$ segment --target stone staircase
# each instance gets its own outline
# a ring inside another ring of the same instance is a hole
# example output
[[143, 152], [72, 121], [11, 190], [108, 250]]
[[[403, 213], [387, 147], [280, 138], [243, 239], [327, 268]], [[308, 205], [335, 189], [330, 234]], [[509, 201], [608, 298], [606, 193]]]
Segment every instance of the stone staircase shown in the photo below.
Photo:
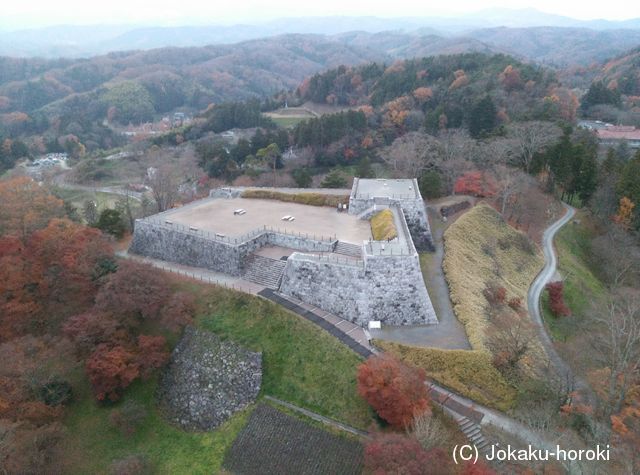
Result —
[[369, 219], [375, 214], [379, 211], [385, 207], [379, 207], [374, 204], [370, 207], [360, 213], [356, 216], [359, 219], [363, 220], [367, 220]]
[[[491, 444], [486, 439], [482, 433], [481, 426], [476, 422], [466, 417], [461, 417], [456, 419], [457, 423], [464, 434], [471, 443], [474, 444], [480, 454], [485, 455], [489, 454], [491, 450]], [[496, 461], [499, 466], [500, 463]]]
[[242, 278], [248, 281], [253, 282], [274, 290], [278, 290], [287, 261], [274, 259], [254, 254], [252, 254], [246, 258], [244, 265], [244, 270]]
[[333, 251], [334, 253], [357, 258], [362, 258], [362, 247], [358, 245], [353, 244], [341, 241], [338, 241]]

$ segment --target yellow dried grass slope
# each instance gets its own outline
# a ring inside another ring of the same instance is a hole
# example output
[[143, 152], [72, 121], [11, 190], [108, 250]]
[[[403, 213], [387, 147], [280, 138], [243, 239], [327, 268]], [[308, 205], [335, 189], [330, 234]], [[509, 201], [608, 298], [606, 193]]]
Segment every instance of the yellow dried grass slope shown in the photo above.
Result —
[[451, 298], [457, 318], [464, 324], [472, 349], [486, 351], [486, 310], [487, 302], [483, 294], [483, 290], [489, 281], [505, 288], [509, 298], [518, 297], [525, 303], [529, 286], [543, 266], [544, 260], [540, 251], [526, 236], [509, 226], [502, 218], [500, 214], [488, 205], [481, 204], [468, 211], [447, 229], [444, 235], [445, 253], [443, 268], [449, 285]]
[[510, 385], [491, 363], [491, 357], [488, 352], [471, 350], [445, 350], [441, 349], [416, 347], [387, 341], [375, 340], [375, 345], [385, 351], [395, 355], [402, 360], [417, 367], [424, 369], [428, 377], [454, 391], [481, 404], [504, 411], [510, 410], [514, 406], [517, 393], [514, 387]]
[[393, 212], [389, 209], [385, 209], [375, 214], [371, 219], [371, 227], [373, 239], [379, 241], [394, 239], [397, 235], [397, 230], [394, 221]]
[[345, 195], [336, 195], [317, 193], [306, 192], [296, 193], [287, 193], [270, 190], [249, 189], [244, 191], [241, 195], [242, 198], [264, 199], [268, 199], [314, 206], [326, 206], [337, 207], [338, 204], [345, 204], [349, 202], [349, 196]]

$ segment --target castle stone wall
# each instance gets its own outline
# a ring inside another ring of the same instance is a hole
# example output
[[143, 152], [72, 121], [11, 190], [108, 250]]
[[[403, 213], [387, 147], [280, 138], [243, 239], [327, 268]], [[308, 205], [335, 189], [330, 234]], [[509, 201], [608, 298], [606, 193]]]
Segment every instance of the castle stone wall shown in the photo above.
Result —
[[295, 253], [288, 258], [280, 288], [281, 292], [337, 315], [349, 321], [364, 326], [371, 320], [378, 320], [387, 325], [426, 324], [436, 324], [437, 319], [426, 289], [421, 272], [417, 254], [401, 256], [371, 256], [354, 264], [341, 263], [336, 261], [319, 259], [307, 255]]
[[318, 240], [302, 235], [292, 235], [267, 230], [241, 242], [230, 239], [216, 239], [210, 235], [197, 231], [192, 231], [187, 228], [151, 220], [137, 220], [132, 242], [129, 251], [139, 255], [195, 267], [200, 267], [237, 276], [241, 275], [245, 258], [250, 254], [267, 245], [279, 246], [306, 252], [332, 252], [336, 244], [335, 240]]

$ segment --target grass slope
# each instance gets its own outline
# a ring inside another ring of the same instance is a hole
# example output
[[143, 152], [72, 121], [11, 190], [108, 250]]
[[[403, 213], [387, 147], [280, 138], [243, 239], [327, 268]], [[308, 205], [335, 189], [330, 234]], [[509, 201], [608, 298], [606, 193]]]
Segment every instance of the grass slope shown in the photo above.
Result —
[[375, 340], [375, 345], [387, 352], [394, 354], [404, 361], [425, 370], [428, 377], [454, 391], [484, 405], [504, 411], [511, 409], [515, 405], [516, 391], [504, 378], [491, 363], [491, 357], [486, 351], [448, 350], [410, 346], [388, 341]]
[[585, 213], [579, 211], [575, 221], [563, 227], [556, 236], [555, 245], [558, 257], [558, 269], [564, 280], [564, 298], [566, 303], [572, 311], [572, 316], [559, 318], [553, 316], [549, 308], [547, 292], [543, 292], [541, 309], [543, 316], [553, 338], [558, 341], [568, 341], [581, 322], [582, 317], [589, 312], [592, 300], [599, 301], [607, 297], [608, 291], [605, 286], [591, 269], [590, 258], [590, 244], [594, 234], [589, 218]]
[[[356, 371], [361, 359], [353, 352], [322, 330], [268, 301], [225, 289], [181, 280], [175, 285], [194, 294], [199, 305], [195, 324], [248, 347], [263, 352], [263, 384], [261, 394], [269, 394], [354, 426], [365, 428], [373, 421], [372, 412], [356, 391]], [[139, 381], [126, 390], [123, 400], [135, 400], [147, 408], [147, 417], [134, 435], [126, 437], [109, 425], [109, 412], [114, 408], [96, 404], [91, 396], [87, 382], [82, 375], [76, 389], [76, 401], [69, 408], [65, 423], [68, 429], [65, 444], [70, 465], [67, 471], [74, 474], [95, 473], [108, 473], [108, 468], [112, 461], [137, 453], [145, 454], [154, 465], [158, 473], [185, 474], [201, 474], [218, 473], [225, 453], [247, 421], [251, 409], [237, 414], [216, 431], [207, 433], [187, 433], [166, 423], [156, 409], [154, 399], [157, 380]]]
[[464, 324], [472, 349], [479, 350], [486, 350], [486, 300], [482, 292], [486, 284], [492, 282], [507, 289], [508, 298], [519, 297], [525, 302], [529, 286], [543, 266], [544, 261], [541, 252], [521, 233], [509, 226], [495, 210], [487, 205], [481, 204], [468, 211], [447, 229], [444, 235], [445, 253], [443, 268], [449, 285], [451, 297], [457, 318]]
[[394, 221], [393, 212], [389, 209], [384, 209], [373, 216], [370, 221], [371, 228], [373, 239], [376, 241], [381, 241], [390, 240], [397, 237], [397, 230]]
[[362, 359], [329, 334], [297, 316], [268, 301], [220, 288], [198, 286], [199, 312], [197, 319], [199, 326], [214, 332], [224, 338], [228, 338], [255, 351], [263, 351], [263, 380], [262, 393], [276, 397], [357, 427], [366, 428], [372, 420], [372, 413], [363, 400], [356, 393], [356, 369]]
[[135, 401], [145, 406], [147, 413], [145, 420], [133, 435], [126, 437], [110, 425], [109, 420], [110, 411], [117, 406], [106, 407], [97, 404], [91, 396], [89, 387], [85, 385], [79, 398], [69, 409], [65, 423], [67, 430], [65, 445], [68, 457], [72, 464], [67, 473], [80, 474], [98, 474], [109, 473], [109, 465], [115, 460], [120, 459], [132, 454], [145, 454], [159, 473], [174, 474], [204, 474], [217, 473], [220, 469], [224, 454], [244, 425], [252, 409], [252, 407], [235, 415], [216, 431], [208, 433], [187, 433], [166, 423], [156, 409], [154, 396], [157, 379], [147, 381], [140, 381], [133, 384], [126, 392], [125, 399]]

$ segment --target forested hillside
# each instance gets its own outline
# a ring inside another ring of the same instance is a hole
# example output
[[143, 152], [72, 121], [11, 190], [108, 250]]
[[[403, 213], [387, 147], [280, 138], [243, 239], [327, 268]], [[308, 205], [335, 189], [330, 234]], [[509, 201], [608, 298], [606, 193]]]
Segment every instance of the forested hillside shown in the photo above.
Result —
[[418, 110], [424, 113], [429, 127], [435, 129], [442, 126], [441, 121], [446, 121], [446, 127], [458, 127], [471, 121], [475, 105], [485, 96], [490, 96], [495, 106], [500, 110], [503, 121], [559, 116], [569, 120], [574, 119], [577, 103], [571, 92], [561, 87], [553, 72], [524, 63], [505, 55], [487, 55], [476, 53], [432, 57], [396, 62], [389, 66], [374, 63], [361, 66], [343, 66], [311, 77], [299, 87], [298, 93], [302, 99], [331, 104], [356, 106], [367, 105], [377, 108], [384, 105], [393, 110]]

